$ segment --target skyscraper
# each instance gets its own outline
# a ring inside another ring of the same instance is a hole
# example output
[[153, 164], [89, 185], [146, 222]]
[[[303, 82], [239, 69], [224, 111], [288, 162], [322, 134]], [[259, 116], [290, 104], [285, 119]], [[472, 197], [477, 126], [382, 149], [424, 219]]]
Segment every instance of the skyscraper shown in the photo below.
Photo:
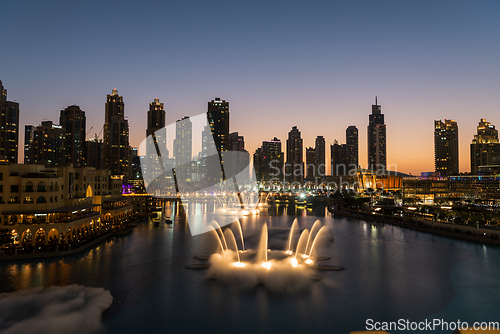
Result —
[[457, 175], [459, 172], [459, 155], [458, 132], [458, 128], [457, 123], [453, 120], [445, 120], [445, 123], [440, 120], [435, 120], [434, 137], [435, 165], [435, 171], [440, 173], [442, 176]]
[[323, 136], [317, 136], [316, 140], [315, 141], [315, 168], [316, 176], [320, 178], [324, 178], [326, 174], [325, 165], [325, 140]]
[[257, 149], [254, 155], [254, 165], [256, 176], [258, 181], [283, 181], [283, 154], [280, 140], [275, 137], [269, 141], [263, 141], [261, 148]]
[[374, 105], [372, 105], [372, 113], [369, 117], [368, 134], [368, 168], [374, 170], [385, 170], [387, 165], [386, 158], [386, 126], [384, 120], [384, 116], [381, 112], [381, 106], [377, 102], [377, 97]]
[[60, 124], [66, 132], [66, 143], [67, 161], [73, 164], [74, 167], [81, 167], [85, 166], [86, 152], [86, 119], [85, 112], [81, 110], [79, 106], [73, 105], [63, 110], [60, 111]]
[[176, 122], [176, 136], [174, 142], [174, 155], [176, 166], [190, 162], [192, 158], [192, 123], [187, 116]]
[[32, 160], [30, 163], [39, 164], [44, 164], [50, 166], [62, 166], [67, 165], [67, 148], [66, 133], [63, 127], [55, 124], [51, 121], [43, 121], [40, 125], [35, 128], [32, 143], [30, 148], [31, 152]]
[[316, 167], [316, 153], [314, 148], [310, 147], [309, 147], [305, 149], [306, 153], [306, 179], [312, 181], [316, 176], [317, 178]]
[[107, 96], [107, 101], [105, 105], [104, 141], [103, 145], [104, 167], [110, 170], [113, 175], [125, 175], [127, 178], [130, 174], [130, 156], [129, 133], [129, 127], [128, 122], [124, 117], [124, 106], [123, 97], [119, 95], [117, 90], [113, 89], [112, 94]]
[[[159, 159], [168, 159], [168, 152], [166, 140], [166, 127], [164, 132], [154, 133], [157, 131], [165, 127], [166, 115], [164, 108], [164, 104], [159, 102], [159, 98], [155, 98], [153, 102], [149, 104], [149, 109], [147, 113], [147, 123], [146, 136], [153, 136], [153, 142], [157, 145], [148, 145], [146, 148], [146, 162], [145, 167], [148, 173], [152, 175], [161, 175], [163, 171], [160, 169], [161, 163], [159, 163]], [[167, 156], [160, 158], [158, 153], [163, 154]], [[156, 149], [158, 146], [159, 152]], [[154, 170], [147, 170], [149, 169], [156, 169]], [[163, 135], [158, 135], [160, 133]]]
[[24, 164], [28, 164], [33, 163], [33, 154], [31, 148], [34, 137], [35, 126], [31, 125], [25, 125], [24, 147]]
[[158, 98], [155, 98], [153, 102], [149, 104], [149, 109], [147, 115], [147, 126], [146, 137], [152, 134], [156, 131], [164, 127], [165, 127], [166, 115], [164, 108], [164, 103], [160, 103]]
[[288, 134], [287, 145], [286, 173], [288, 182], [303, 182], [304, 178], [303, 149], [303, 142], [300, 131], [298, 129], [295, 125]]
[[207, 115], [208, 121], [212, 131], [213, 138], [218, 151], [227, 151], [229, 148], [229, 103], [219, 98], [215, 98], [215, 100], [208, 102], [208, 110]]
[[234, 132], [229, 134], [229, 150], [232, 151], [244, 151], [245, 149], [244, 138], [243, 136], [239, 136], [238, 132]]
[[477, 133], [474, 137], [470, 146], [471, 154], [470, 152], [471, 162], [471, 174], [477, 175], [480, 166], [485, 166], [500, 165], [500, 145], [498, 135], [498, 130], [496, 130], [494, 125], [484, 119], [481, 119], [477, 128]]
[[358, 167], [359, 163], [358, 154], [358, 130], [356, 126], [349, 126], [346, 130], [346, 163], [348, 167], [348, 170]]
[[7, 91], [3, 86], [2, 82], [0, 80], [0, 161], [12, 163], [18, 163], [18, 154], [19, 122], [19, 105], [17, 102], [7, 101]]
[[334, 140], [334, 143], [330, 146], [331, 154], [331, 176], [339, 176], [348, 175], [348, 165], [346, 164], [347, 160], [346, 156], [347, 156], [347, 144], [339, 144], [337, 140]]

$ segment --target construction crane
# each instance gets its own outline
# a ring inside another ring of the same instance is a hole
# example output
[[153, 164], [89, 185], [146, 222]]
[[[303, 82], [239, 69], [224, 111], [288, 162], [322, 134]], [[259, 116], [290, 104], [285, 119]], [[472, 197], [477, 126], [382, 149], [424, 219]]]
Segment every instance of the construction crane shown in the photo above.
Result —
[[103, 130], [103, 127], [102, 127], [98, 135], [96, 132], [95, 136], [95, 140], [98, 141], [98, 139], [101, 135]]
[[87, 133], [86, 136], [87, 139], [90, 132], [93, 128], [93, 126], [91, 126], [91, 127]]

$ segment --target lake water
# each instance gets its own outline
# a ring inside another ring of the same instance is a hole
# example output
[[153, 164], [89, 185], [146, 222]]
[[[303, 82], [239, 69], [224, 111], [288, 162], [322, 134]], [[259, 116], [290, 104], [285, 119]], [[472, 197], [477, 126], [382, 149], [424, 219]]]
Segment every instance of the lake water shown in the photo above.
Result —
[[299, 294], [285, 295], [273, 293], [261, 286], [248, 290], [243, 290], [206, 278], [205, 271], [185, 269], [186, 265], [196, 263], [192, 255], [209, 255], [217, 249], [217, 241], [210, 233], [192, 237], [186, 223], [178, 219], [171, 227], [163, 223], [156, 227], [152, 222], [139, 223], [130, 236], [114, 238], [84, 253], [59, 259], [51, 259], [0, 264], [0, 292], [7, 292], [38, 286], [77, 284], [108, 289], [114, 297], [113, 305], [104, 318], [104, 327], [108, 333], [167, 332], [213, 332], [274, 333], [278, 332], [339, 333], [365, 329], [367, 319], [382, 321], [441, 319], [449, 322], [466, 321], [471, 325], [475, 322], [500, 321], [500, 284], [500, 248], [418, 232], [386, 224], [360, 221], [346, 218], [334, 218], [320, 207], [313, 210], [281, 207], [266, 215], [241, 219], [247, 247], [255, 247], [262, 225], [267, 222], [271, 248], [284, 247], [283, 229], [289, 229], [296, 214], [301, 229], [311, 228], [317, 218], [330, 229], [335, 240], [321, 249], [321, 255], [332, 257], [325, 264], [345, 266], [346, 270], [318, 272], [324, 279], [312, 284], [309, 290]]

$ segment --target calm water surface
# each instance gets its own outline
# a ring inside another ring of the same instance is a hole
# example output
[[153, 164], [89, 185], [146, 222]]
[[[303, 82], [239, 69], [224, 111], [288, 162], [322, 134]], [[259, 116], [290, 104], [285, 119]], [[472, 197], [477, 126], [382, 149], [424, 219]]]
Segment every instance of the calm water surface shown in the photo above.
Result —
[[289, 229], [296, 214], [301, 229], [310, 228], [316, 219], [330, 227], [335, 241], [321, 250], [322, 255], [331, 257], [327, 264], [336, 265], [340, 262], [347, 270], [320, 272], [324, 279], [313, 283], [309, 291], [293, 295], [277, 295], [260, 286], [250, 290], [240, 290], [205, 278], [205, 271], [189, 270], [184, 267], [195, 262], [192, 255], [208, 255], [217, 249], [216, 241], [210, 233], [192, 237], [187, 225], [178, 219], [173, 226], [162, 224], [155, 226], [150, 222], [139, 223], [131, 235], [112, 239], [83, 254], [63, 258], [0, 264], [0, 292], [7, 292], [38, 286], [77, 284], [94, 287], [103, 287], [111, 291], [115, 301], [103, 322], [108, 333], [167, 332], [265, 332], [345, 333], [356, 330], [364, 330], [366, 320], [383, 321], [397, 321], [404, 318], [413, 321], [437, 318], [447, 321], [500, 321], [500, 288], [497, 281], [500, 276], [500, 248], [417, 232], [385, 224], [331, 217], [322, 207], [313, 210], [290, 208], [273, 209], [267, 216], [243, 218], [242, 224], [248, 247], [255, 247], [256, 237], [265, 222], [269, 227], [270, 248], [283, 248], [283, 229]]

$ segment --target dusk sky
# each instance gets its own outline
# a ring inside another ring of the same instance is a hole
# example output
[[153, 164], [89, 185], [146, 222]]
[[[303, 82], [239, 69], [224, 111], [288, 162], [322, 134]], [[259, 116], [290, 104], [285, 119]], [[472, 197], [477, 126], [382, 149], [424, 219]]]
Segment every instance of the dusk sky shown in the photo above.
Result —
[[230, 130], [244, 136], [246, 149], [252, 154], [262, 141], [279, 137], [285, 152], [287, 132], [296, 124], [301, 132], [305, 147], [314, 146], [315, 136], [325, 136], [329, 160], [329, 146], [335, 139], [345, 143], [345, 129], [351, 124], [359, 128], [359, 154], [361, 166], [367, 166], [366, 135], [369, 115], [376, 95], [386, 119], [388, 164], [396, 164], [398, 171], [415, 174], [434, 170], [433, 123], [435, 119], [455, 119], [459, 125], [460, 157], [460, 172], [470, 172], [470, 144], [480, 118], [485, 118], [500, 128], [500, 1], [344, 1], [340, 2], [258, 1], [185, 1], [128, 3], [104, 1], [83, 2], [61, 1], [1, 1], [0, 37], [3, 45], [0, 54], [0, 79], [8, 92], [8, 99], [20, 102], [20, 163], [23, 155], [24, 128], [26, 124], [38, 125], [43, 120], [59, 121], [59, 111], [74, 103], [86, 111], [89, 138], [103, 127], [105, 98], [115, 87], [124, 98], [125, 113], [130, 125], [130, 144], [136, 148], [145, 137], [148, 105], [156, 96], [165, 104], [168, 125], [185, 116], [193, 116], [206, 112], [208, 101], [218, 97], [230, 102]]

